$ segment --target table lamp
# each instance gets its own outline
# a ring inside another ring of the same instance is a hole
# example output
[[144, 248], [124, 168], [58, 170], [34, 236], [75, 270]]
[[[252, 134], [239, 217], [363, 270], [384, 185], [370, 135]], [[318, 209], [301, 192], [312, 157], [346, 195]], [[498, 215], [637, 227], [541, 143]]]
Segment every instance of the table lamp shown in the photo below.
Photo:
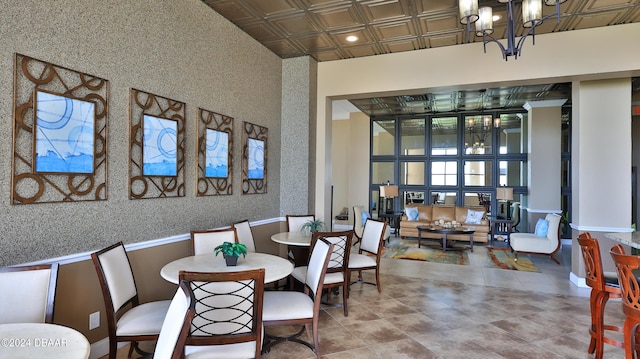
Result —
[[385, 213], [393, 213], [394, 209], [394, 198], [398, 196], [399, 192], [398, 190], [398, 186], [388, 184], [386, 185], [380, 186], [380, 197], [385, 197]]
[[496, 199], [499, 201], [505, 201], [507, 202], [507, 206], [505, 218], [509, 218], [510, 217], [509, 213], [510, 203], [513, 199], [513, 188], [509, 188], [509, 187], [504, 186], [502, 187], [497, 187], [496, 190]]

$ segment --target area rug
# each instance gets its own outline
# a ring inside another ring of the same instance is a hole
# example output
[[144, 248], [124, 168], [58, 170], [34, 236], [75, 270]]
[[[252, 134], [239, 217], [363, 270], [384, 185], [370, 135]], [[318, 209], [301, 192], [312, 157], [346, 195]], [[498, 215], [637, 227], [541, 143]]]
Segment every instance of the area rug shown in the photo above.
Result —
[[488, 258], [485, 267], [533, 272], [540, 272], [530, 259], [519, 255], [518, 261], [516, 263], [514, 254], [507, 248], [487, 248]]
[[430, 262], [452, 264], [465, 265], [469, 264], [468, 254], [463, 250], [447, 251], [445, 252], [438, 248], [432, 248], [423, 244], [420, 249], [417, 246], [417, 241], [393, 240], [384, 248], [382, 257], [387, 258], [403, 259], [418, 260]]

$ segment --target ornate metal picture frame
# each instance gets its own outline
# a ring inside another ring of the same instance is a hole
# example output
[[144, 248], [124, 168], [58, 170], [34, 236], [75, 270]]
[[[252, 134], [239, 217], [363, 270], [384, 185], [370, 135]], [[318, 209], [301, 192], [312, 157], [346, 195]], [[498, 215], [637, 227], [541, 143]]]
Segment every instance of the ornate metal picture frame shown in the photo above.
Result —
[[185, 197], [184, 173], [185, 169], [184, 149], [185, 143], [185, 103], [163, 97], [132, 88], [130, 94], [130, 136], [129, 199], [140, 199], [174, 197]]
[[242, 194], [258, 194], [267, 193], [267, 160], [268, 128], [247, 122], [243, 122], [243, 138], [242, 161]]
[[104, 79], [16, 53], [14, 73], [14, 100], [13, 104], [14, 118], [11, 204], [21, 204], [107, 200], [107, 131], [109, 82]]
[[233, 118], [225, 115], [199, 108], [198, 113], [197, 167], [197, 179], [196, 192], [197, 196], [226, 195], [231, 195], [233, 192], [233, 159], [232, 155], [233, 141]]

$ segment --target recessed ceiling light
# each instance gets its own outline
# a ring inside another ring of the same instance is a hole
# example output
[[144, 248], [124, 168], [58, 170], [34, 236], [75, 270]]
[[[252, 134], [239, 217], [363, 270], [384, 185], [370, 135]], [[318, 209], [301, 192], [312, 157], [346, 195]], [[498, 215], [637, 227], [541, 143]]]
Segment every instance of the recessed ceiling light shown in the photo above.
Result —
[[352, 35], [350, 35], [346, 37], [346, 41], [350, 42], [354, 42], [358, 40], [359, 39], [358, 36]]
[[494, 22], [497, 21], [501, 20], [502, 17], [499, 15], [493, 15], [492, 19]]

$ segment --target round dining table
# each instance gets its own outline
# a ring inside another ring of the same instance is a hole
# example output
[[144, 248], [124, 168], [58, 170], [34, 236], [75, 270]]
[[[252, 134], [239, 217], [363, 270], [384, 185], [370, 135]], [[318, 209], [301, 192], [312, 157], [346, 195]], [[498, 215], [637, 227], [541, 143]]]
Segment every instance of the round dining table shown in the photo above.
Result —
[[298, 231], [296, 232], [282, 232], [271, 235], [271, 240], [277, 243], [283, 244], [291, 246], [309, 247], [311, 240], [311, 235], [305, 235]]
[[293, 261], [295, 266], [303, 266], [307, 265], [311, 240], [311, 235], [306, 235], [299, 231], [294, 232], [282, 232], [271, 235], [271, 240], [277, 243], [289, 246], [288, 247], [288, 252]]
[[0, 324], [0, 358], [25, 359], [39, 358], [54, 359], [87, 359], [90, 354], [90, 344], [85, 336], [76, 330], [62, 325], [43, 323], [9, 323], [7, 324]]
[[228, 272], [250, 270], [265, 268], [265, 283], [271, 283], [287, 277], [293, 270], [293, 264], [287, 259], [272, 254], [249, 252], [246, 257], [240, 256], [236, 266], [227, 266], [225, 260], [222, 255], [215, 256], [215, 253], [210, 253], [186, 257], [175, 260], [165, 265], [161, 270], [161, 275], [165, 280], [177, 284], [179, 280], [179, 271], [183, 270], [197, 272]]

